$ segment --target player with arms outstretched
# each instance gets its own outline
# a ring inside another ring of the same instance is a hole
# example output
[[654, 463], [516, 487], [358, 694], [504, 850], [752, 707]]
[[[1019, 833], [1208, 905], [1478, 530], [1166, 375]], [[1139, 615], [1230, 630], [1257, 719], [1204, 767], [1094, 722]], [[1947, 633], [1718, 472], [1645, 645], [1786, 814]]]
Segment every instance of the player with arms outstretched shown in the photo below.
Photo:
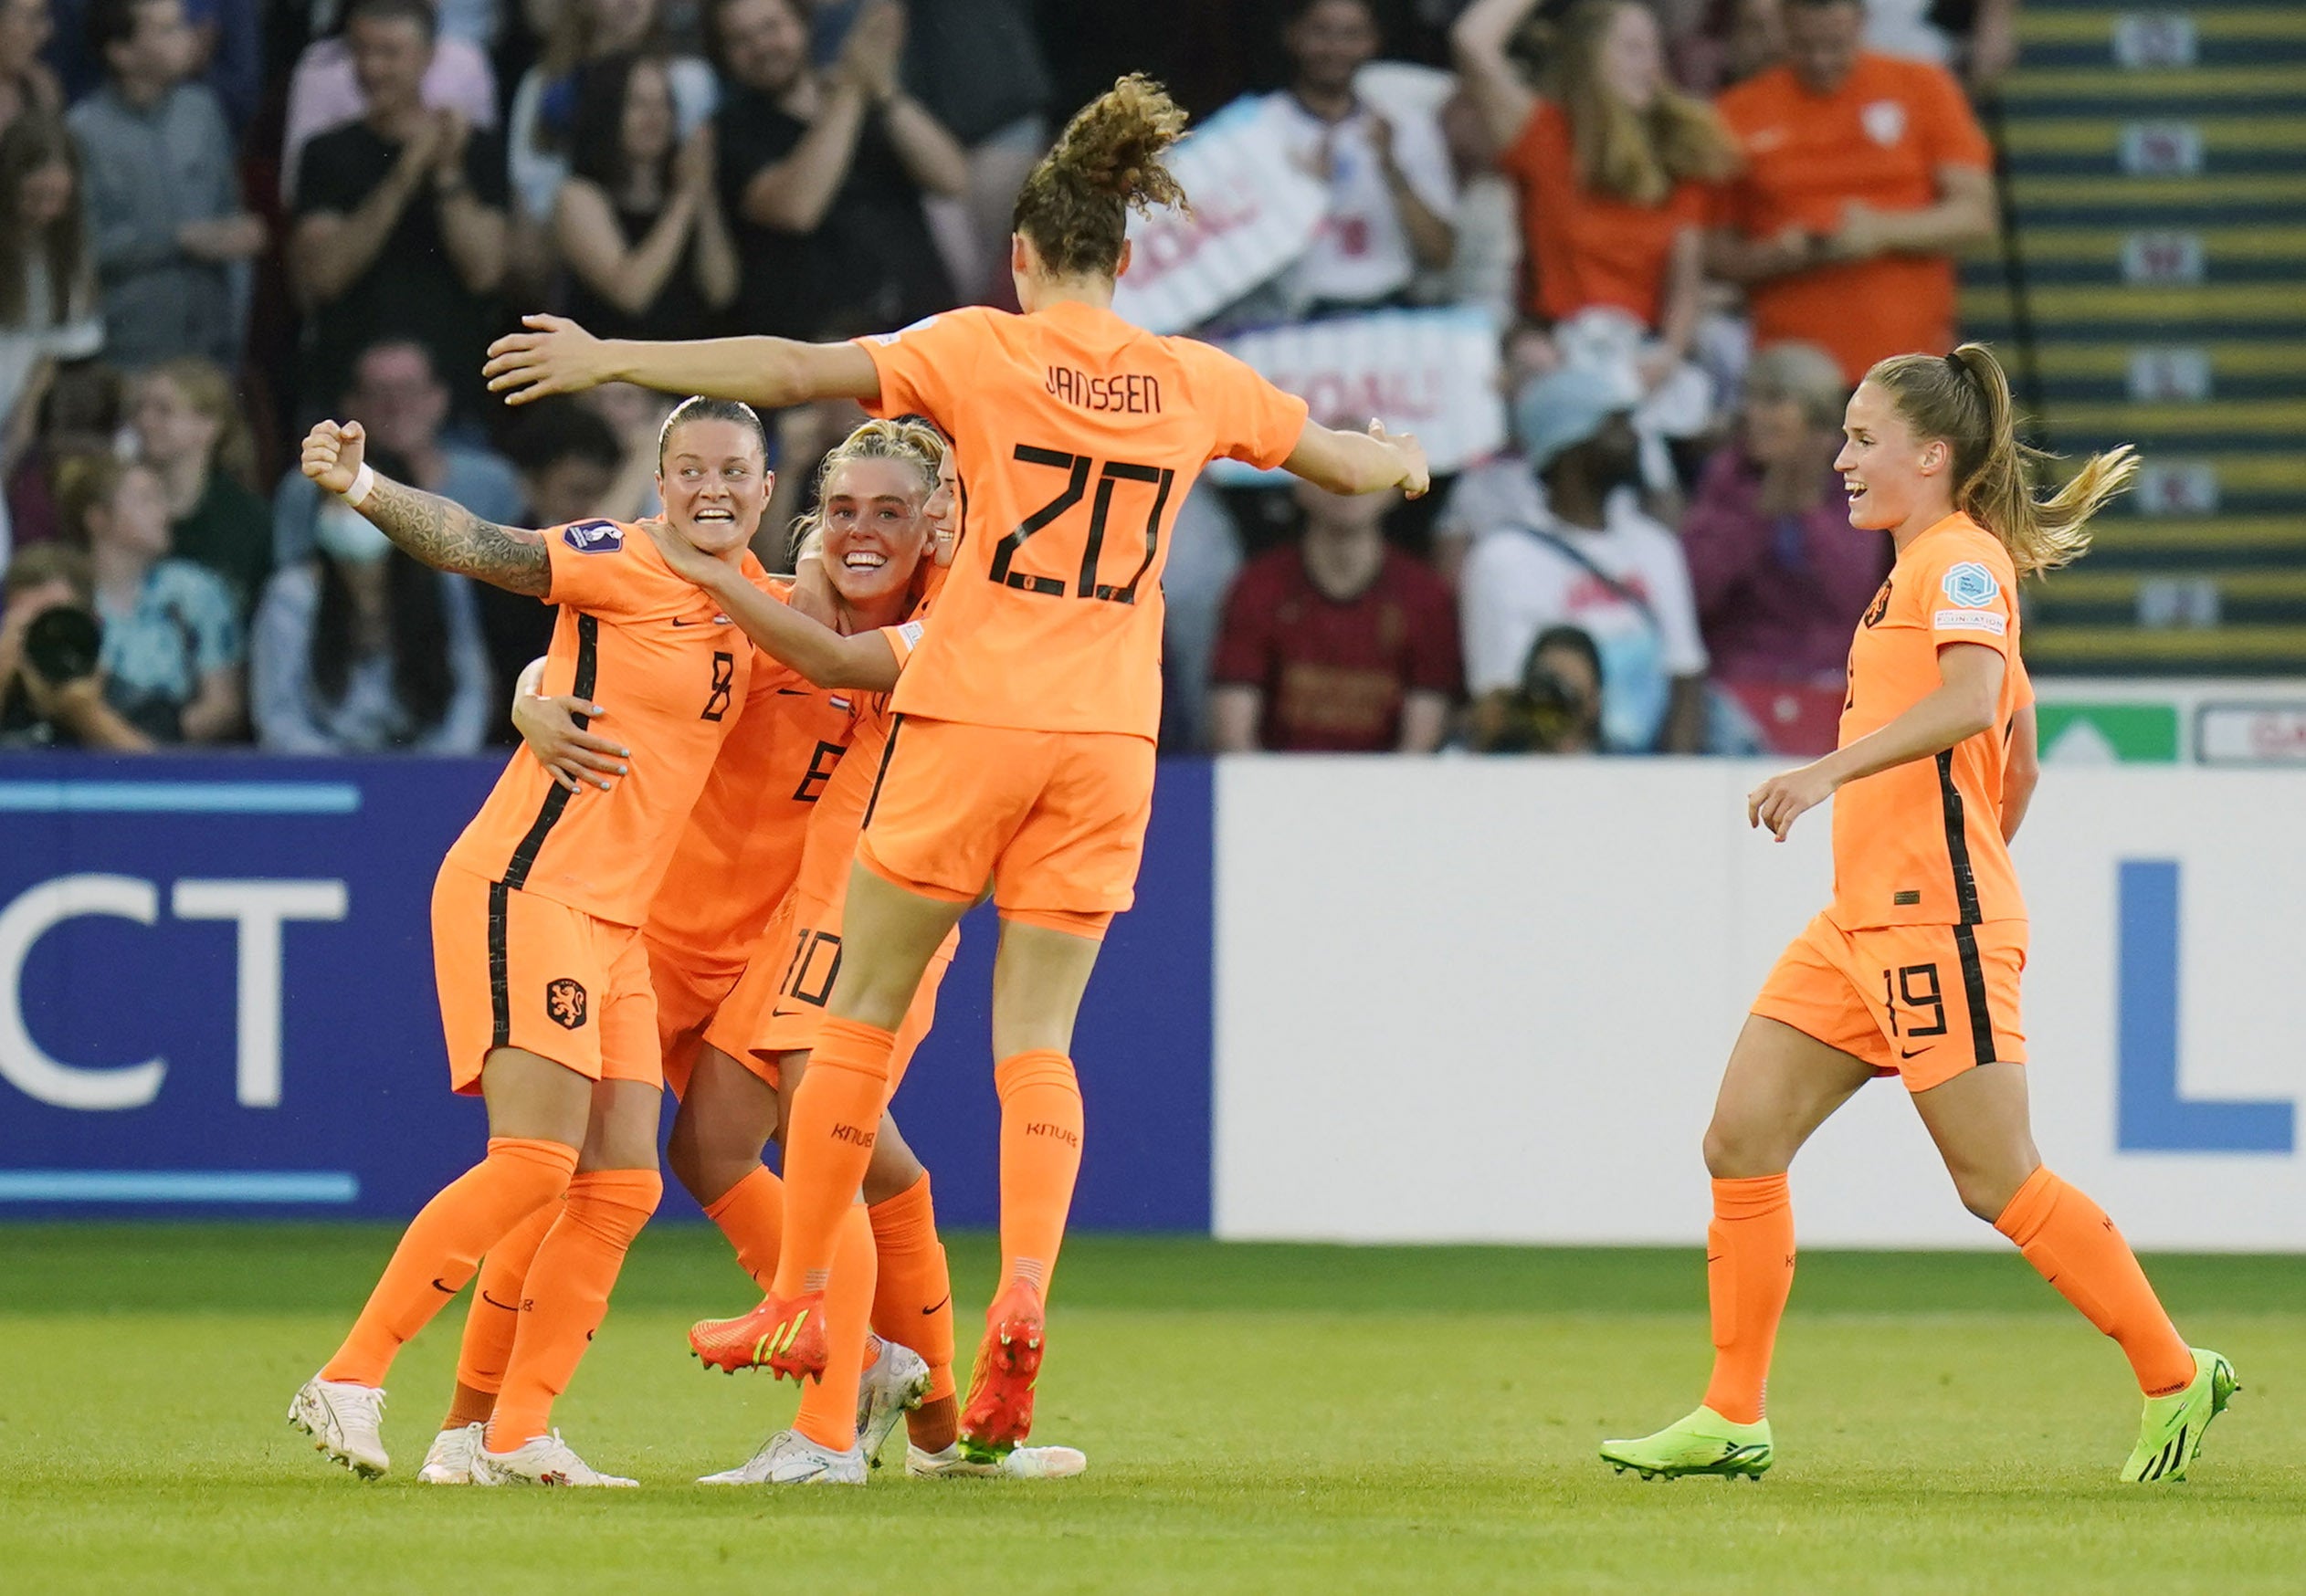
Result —
[[1764, 1390], [1795, 1259], [1786, 1169], [1809, 1135], [1875, 1075], [1901, 1076], [1967, 1208], [2007, 1236], [2050, 1284], [2125, 1352], [2145, 1397], [2140, 1438], [2121, 1475], [2131, 1482], [2180, 1480], [2237, 1387], [2228, 1361], [2181, 1339], [2124, 1240], [2098, 1205], [2043, 1166], [2030, 1132], [2018, 992], [2028, 924], [2007, 845], [2032, 796], [2035, 717], [2018, 652], [2017, 577], [2069, 563], [2088, 548], [2087, 520], [2135, 471], [2127, 446], [2091, 459], [2046, 503], [2032, 495], [2006, 375], [1988, 349], [1970, 343], [1948, 356], [1901, 355], [1875, 364], [1848, 404], [1840, 457], [1854, 527], [1892, 532], [1897, 561], [1856, 632], [1837, 751], [1764, 782], [1749, 796], [1749, 820], [1783, 840], [1799, 814], [1833, 796], [1834, 900], [1786, 950], [1763, 988], [1732, 1054], [1704, 1147], [1715, 1202], [1707, 1251], [1716, 1362], [1703, 1404], [1679, 1423], [1644, 1438], [1604, 1443], [1603, 1459], [1645, 1475], [1760, 1475], [1774, 1460]]
[[714, 602], [665, 565], [663, 546], [693, 550], [753, 586], [766, 576], [746, 549], [768, 496], [764, 432], [750, 408], [726, 400], [692, 399], [674, 410], [659, 438], [663, 522], [582, 521], [544, 532], [491, 525], [450, 502], [378, 476], [363, 461], [361, 426], [323, 421], [305, 439], [301, 467], [420, 561], [560, 605], [545, 676], [554, 692], [614, 702], [622, 726], [651, 753], [614, 788], [576, 803], [533, 757], [519, 751], [442, 865], [431, 903], [434, 955], [453, 1087], [485, 1098], [490, 1134], [485, 1160], [439, 1193], [411, 1223], [343, 1346], [296, 1396], [289, 1417], [329, 1456], [372, 1477], [389, 1467], [380, 1433], [384, 1376], [395, 1354], [473, 1275], [479, 1259], [543, 1210], [559, 1207], [526, 1270], [515, 1335], [485, 1439], [469, 1464], [476, 1484], [633, 1485], [589, 1467], [549, 1426], [550, 1412], [601, 1320], [627, 1250], [660, 1200], [657, 1128], [662, 1085], [655, 998], [639, 929], [753, 680], [756, 654]]
[[1012, 268], [1023, 314], [964, 309], [889, 335], [833, 346], [744, 338], [676, 346], [605, 342], [552, 317], [492, 346], [490, 386], [519, 400], [616, 380], [709, 392], [778, 405], [848, 395], [878, 414], [922, 413], [953, 439], [963, 491], [962, 550], [936, 612], [895, 691], [893, 721], [848, 891], [842, 966], [787, 1129], [785, 1244], [773, 1290], [755, 1315], [760, 1362], [799, 1378], [824, 1368], [823, 1296], [842, 1213], [856, 1196], [888, 1093], [894, 1039], [932, 958], [989, 877], [1003, 923], [993, 992], [995, 1079], [1002, 1108], [1002, 1272], [962, 1421], [963, 1445], [996, 1459], [1027, 1434], [1045, 1334], [1045, 1297], [1079, 1164], [1083, 1110], [1070, 1053], [1074, 1019], [1110, 918], [1130, 905], [1150, 808], [1160, 690], [1161, 576], [1175, 512], [1202, 467], [1220, 457], [1285, 468], [1334, 491], [1427, 490], [1428, 471], [1414, 438], [1339, 432], [1308, 422], [1306, 406], [1208, 345], [1144, 333], [1111, 312], [1114, 279], [1127, 267], [1127, 211], [1184, 198], [1161, 160], [1185, 120], [1157, 85], [1132, 76], [1079, 113], [1023, 187], [1015, 210]]

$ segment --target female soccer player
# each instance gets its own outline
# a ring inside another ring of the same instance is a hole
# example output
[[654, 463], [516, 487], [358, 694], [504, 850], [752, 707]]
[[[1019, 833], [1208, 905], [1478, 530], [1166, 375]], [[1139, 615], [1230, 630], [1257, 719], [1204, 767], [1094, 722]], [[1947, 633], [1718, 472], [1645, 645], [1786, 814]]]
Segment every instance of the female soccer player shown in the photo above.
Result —
[[2047, 502], [2032, 496], [2006, 375], [1987, 348], [1967, 343], [1949, 356], [1900, 355], [1875, 364], [1848, 404], [1838, 460], [1856, 528], [1892, 531], [1896, 562], [1857, 630], [1837, 751], [1764, 782], [1749, 795], [1749, 822], [1783, 840], [1800, 814], [1833, 795], [1834, 899], [1781, 956], [1733, 1048], [1704, 1147], [1715, 1200], [1707, 1253], [1716, 1360], [1703, 1406], [1657, 1434], [1603, 1444], [1603, 1459], [1644, 1475], [1762, 1475], [1774, 1459], [1764, 1394], [1775, 1332], [1791, 1283], [1795, 1249], [1785, 1171], [1810, 1134], [1874, 1075], [1901, 1075], [1968, 1209], [2014, 1241], [2028, 1262], [2128, 1356], [2146, 1399], [2140, 1438], [2121, 1475], [2130, 1481], [2180, 1480], [2238, 1385], [2227, 1359], [2186, 1347], [2125, 1242], [2100, 1208], [2042, 1165], [2030, 1134], [2018, 994], [2027, 921], [2006, 845], [2032, 793], [2034, 725], [2018, 651], [2017, 577], [2069, 563], [2088, 548], [2087, 521], [2136, 469], [2127, 446], [2091, 459]]
[[[742, 1264], [765, 1288], [774, 1264], [783, 1212], [779, 1182], [759, 1161], [777, 1118], [776, 1081], [704, 1041], [742, 989], [740, 980], [795, 881], [864, 708], [864, 695], [816, 690], [792, 672], [756, 667], [751, 690], [685, 827], [643, 929], [666, 1079], [681, 1102], [669, 1143], [671, 1168], [729, 1237]], [[818, 510], [795, 530], [825, 611], [846, 634], [899, 625], [914, 611], [928, 565], [942, 439], [922, 424], [870, 421], [854, 431], [818, 469]], [[455, 1400], [418, 1476], [428, 1484], [466, 1484], [510, 1354], [528, 1265], [553, 1215], [542, 1210], [488, 1253], [465, 1328]], [[922, 1312], [950, 1297], [923, 1172], [899, 1138], [887, 1137], [867, 1181], [889, 1200], [888, 1267], [910, 1337], [921, 1340]], [[525, 670], [512, 714], [529, 750], [580, 804], [626, 776], [632, 751], [590, 729], [605, 711], [597, 700], [540, 695], [541, 660]], [[887, 1345], [861, 1401], [853, 1362], [841, 1386], [811, 1388], [803, 1413], [822, 1448], [846, 1454], [861, 1423], [879, 1440], [932, 1381], [920, 1359]], [[879, 1213], [864, 1234], [863, 1300], [874, 1297], [873, 1229], [884, 1228]], [[746, 593], [782, 612], [794, 585], [774, 580]]]
[[549, 1427], [550, 1411], [600, 1322], [626, 1252], [660, 1198], [656, 1129], [662, 1087], [655, 1001], [639, 929], [753, 677], [753, 650], [732, 638], [717, 605], [664, 564], [664, 547], [690, 547], [755, 583], [766, 577], [745, 550], [768, 494], [764, 437], [757, 415], [741, 404], [692, 398], [673, 412], [659, 443], [663, 523], [586, 520], [545, 532], [493, 526], [449, 502], [377, 476], [364, 462], [361, 426], [322, 421], [304, 441], [302, 467], [420, 561], [559, 604], [547, 681], [584, 701], [607, 698], [651, 756], [614, 789], [576, 804], [534, 759], [518, 753], [443, 864], [431, 905], [435, 961], [454, 1087], [486, 1099], [490, 1132], [487, 1158], [436, 1197], [411, 1224], [343, 1346], [294, 1399], [289, 1419], [332, 1458], [370, 1477], [389, 1467], [379, 1432], [385, 1374], [397, 1350], [472, 1276], [478, 1260], [543, 1207], [562, 1205], [526, 1273], [516, 1337], [484, 1444], [471, 1462], [475, 1483], [634, 1484], [591, 1469]]
[[1414, 438], [1336, 432], [1308, 422], [1306, 406], [1208, 345], [1145, 334], [1111, 313], [1114, 279], [1127, 267], [1127, 211], [1184, 197], [1161, 159], [1186, 120], [1158, 86], [1133, 75], [1081, 111], [1024, 185], [1016, 206], [1011, 263], [1023, 314], [970, 308], [848, 345], [745, 338], [678, 346], [603, 342], [555, 318], [497, 342], [487, 372], [494, 390], [521, 400], [623, 378], [651, 387], [684, 383], [779, 404], [847, 394], [878, 414], [921, 413], [953, 439], [964, 493], [962, 549], [933, 621], [896, 690], [894, 721], [848, 888], [842, 966], [787, 1129], [786, 1235], [774, 1288], [757, 1313], [759, 1361], [798, 1379], [826, 1366], [823, 1297], [840, 1216], [856, 1194], [886, 1099], [895, 1035], [936, 950], [990, 877], [1004, 925], [995, 976], [994, 1037], [1002, 1124], [1002, 1273], [963, 1423], [964, 1444], [996, 1457], [1027, 1435], [1044, 1338], [1044, 1297], [1081, 1156], [1082, 1106], [1069, 1054], [1074, 1018], [1111, 915], [1130, 906], [1149, 811], [1160, 691], [1161, 572], [1175, 510], [1203, 466], [1217, 457], [1281, 467], [1335, 491], [1427, 490], [1429, 474]]

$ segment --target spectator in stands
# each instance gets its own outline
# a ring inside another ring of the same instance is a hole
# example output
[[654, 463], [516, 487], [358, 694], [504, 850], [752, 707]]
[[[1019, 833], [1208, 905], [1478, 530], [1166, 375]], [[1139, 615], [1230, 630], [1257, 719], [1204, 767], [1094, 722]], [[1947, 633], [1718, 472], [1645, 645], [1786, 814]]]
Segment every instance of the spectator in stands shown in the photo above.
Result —
[[635, 520], [658, 514], [662, 508], [656, 488], [657, 453], [663, 423], [676, 402], [674, 397], [625, 383], [606, 383], [578, 397], [579, 401], [606, 422], [621, 452], [621, 462], [596, 513], [614, 520]]
[[[256, 115], [260, 99], [274, 86], [266, 81], [262, 33], [266, 20], [258, 14], [274, 8], [244, 0], [184, 0], [184, 16], [191, 36], [191, 77], [216, 92], [236, 138]], [[46, 0], [58, 33], [47, 56], [61, 80], [67, 102], [77, 103], [99, 88], [107, 70], [89, 25], [94, 0]], [[328, 9], [334, 11], [334, 0], [320, 0]]]
[[1988, 145], [1956, 81], [1941, 68], [1866, 53], [1859, 46], [1864, 17], [1859, 0], [1787, 0], [1788, 61], [1726, 91], [1717, 103], [1744, 152], [1745, 168], [1726, 190], [1721, 220], [1709, 239], [1709, 263], [1715, 275], [1745, 286], [1757, 345], [1794, 339], [1818, 343], [1834, 354], [1852, 385], [1879, 359], [1902, 352], [1945, 351], [1955, 342], [1956, 250], [1993, 236], [1995, 225]]
[[107, 703], [90, 562], [86, 551], [54, 542], [20, 551], [7, 567], [0, 587], [0, 747], [75, 746], [111, 751], [145, 751], [154, 744]]
[[1718, 682], [1837, 684], [1843, 679], [1849, 632], [1889, 571], [1892, 552], [1882, 534], [1852, 530], [1842, 484], [1833, 469], [1848, 389], [1833, 357], [1812, 344], [1783, 343], [1761, 350], [1747, 370], [1736, 437], [1709, 461], [1684, 524], [1681, 541], [1714, 677]]
[[241, 206], [232, 140], [216, 92], [191, 78], [194, 42], [180, 0], [95, 0], [90, 18], [91, 42], [106, 67], [105, 85], [73, 108], [68, 120], [84, 157], [89, 215], [103, 304], [108, 360], [126, 372], [188, 353], [230, 367], [237, 364], [240, 322], [231, 268], [261, 253], [269, 239], [264, 223]]
[[[339, 413], [363, 425], [371, 447], [396, 454], [408, 463], [412, 475], [403, 480], [457, 502], [481, 518], [499, 524], [520, 524], [521, 494], [511, 467], [494, 453], [443, 437], [451, 401], [425, 346], [411, 340], [388, 340], [363, 351], [354, 366], [353, 382], [341, 397]], [[312, 550], [319, 491], [299, 468], [291, 467], [276, 490], [273, 504], [275, 564], [283, 568], [307, 558]]]
[[233, 587], [242, 618], [249, 615], [273, 570], [273, 530], [269, 508], [253, 488], [255, 459], [252, 441], [227, 374], [212, 362], [184, 356], [148, 369], [133, 382], [129, 417], [142, 459], [160, 476], [171, 521], [172, 551], [222, 576]]
[[739, 322], [748, 332], [806, 337], [890, 329], [952, 306], [954, 295], [921, 212], [923, 193], [957, 196], [967, 188], [967, 160], [954, 140], [897, 81], [905, 16], [890, 0], [871, 0], [851, 28], [837, 66], [822, 73], [809, 64], [808, 19], [798, 0], [719, 0], [708, 15], [711, 42], [727, 92], [714, 126], [721, 199], [733, 223], [741, 260]]
[[[281, 198], [292, 209], [298, 196], [305, 149], [317, 135], [366, 116], [368, 94], [360, 79], [350, 21], [363, 6], [354, 0], [346, 8], [343, 33], [312, 42], [297, 61], [290, 81], [280, 182]], [[456, 36], [437, 37], [437, 13], [428, 0], [416, 0], [425, 9], [431, 47], [420, 73], [420, 102], [429, 110], [456, 111], [473, 130], [494, 130], [499, 124], [495, 74], [485, 53], [469, 39]]]
[[[75, 146], [61, 122], [41, 112], [20, 115], [0, 136], [0, 483], [12, 483], [33, 441], [41, 402], [60, 359], [82, 359], [96, 352], [102, 341]], [[13, 541], [5, 498], [0, 498], [0, 561], [6, 560]]]
[[[963, 299], [1006, 301], [1014, 292], [1007, 272], [1010, 224], [1016, 194], [1032, 166], [1049, 147], [1053, 82], [1028, 0], [907, 0], [908, 40], [902, 66], [906, 87], [966, 151], [967, 193], [951, 206], [962, 223], [958, 238], [941, 237]], [[931, 201], [932, 225], [942, 202]]]
[[541, 60], [521, 78], [507, 124], [511, 199], [517, 226], [550, 233], [562, 188], [571, 173], [580, 100], [579, 74], [586, 65], [642, 53], [658, 58], [677, 118], [676, 142], [686, 141], [709, 121], [720, 92], [711, 67], [695, 57], [670, 55], [661, 28], [659, 0], [562, 0]]
[[116, 371], [98, 361], [59, 362], [37, 406], [33, 439], [7, 484], [6, 510], [13, 522], [15, 549], [63, 539], [65, 532], [59, 503], [61, 478], [80, 456], [116, 454], [125, 415], [122, 383]]
[[52, 116], [62, 114], [65, 98], [54, 73], [38, 58], [54, 32], [48, 0], [0, 0], [0, 132], [4, 131], [26, 112]]
[[[623, 464], [624, 447], [603, 415], [579, 399], [553, 398], [523, 408], [504, 441], [521, 494], [521, 508], [509, 523], [544, 530], [595, 517], [616, 517], [609, 502]], [[500, 695], [509, 695], [522, 668], [549, 646], [556, 610], [531, 598], [483, 583], [473, 593], [488, 662]], [[519, 740], [509, 718], [497, 714], [490, 719], [485, 740], [508, 745]], [[648, 455], [653, 469], [657, 435], [651, 432]]]
[[290, 249], [294, 278], [309, 318], [303, 403], [310, 409], [340, 391], [356, 351], [386, 337], [422, 341], [467, 415], [479, 415], [488, 399], [480, 372], [495, 314], [491, 297], [502, 276], [506, 249], [504, 155], [500, 138], [476, 131], [459, 110], [426, 109], [419, 89], [433, 51], [432, 14], [423, 0], [354, 0], [345, 30], [367, 106], [363, 119], [316, 137], [306, 155]]
[[[1556, 326], [1605, 313], [1627, 328], [1620, 340], [1646, 394], [1684, 368], [1701, 315], [1707, 184], [1727, 174], [1736, 159], [1729, 136], [1710, 107], [1679, 94], [1666, 79], [1657, 16], [1638, 0], [1580, 0], [1564, 21], [1543, 95], [1527, 82], [1506, 49], [1535, 0], [1478, 0], [1454, 25], [1452, 39], [1468, 89], [1500, 153], [1499, 163], [1520, 187], [1525, 243], [1524, 311], [1540, 325]], [[1683, 432], [1705, 421], [1703, 399]]]
[[[269, 751], [307, 755], [403, 750], [433, 753], [472, 753], [480, 748], [497, 700], [471, 588], [467, 579], [426, 568], [405, 553], [359, 514], [332, 497], [319, 509], [314, 558], [279, 572], [267, 589], [254, 625], [251, 652], [253, 716], [260, 745]], [[388, 453], [381, 468], [399, 478]]]
[[1218, 751], [1433, 752], [1442, 744], [1461, 682], [1456, 623], [1448, 589], [1417, 560], [1386, 544], [1382, 526], [1398, 494], [1343, 496], [1299, 483], [1293, 491], [1305, 520], [1300, 542], [1268, 552], [1244, 567], [1227, 600], [1211, 680], [1213, 741]]
[[1625, 392], [1586, 365], [1567, 364], [1526, 387], [1516, 404], [1515, 428], [1530, 465], [1532, 519], [1516, 520], [1510, 502], [1475, 522], [1482, 528], [1459, 572], [1468, 687], [1476, 698], [1520, 686], [1533, 642], [1548, 627], [1570, 624], [1590, 634], [1603, 658], [1603, 744], [1611, 752], [1696, 752], [1704, 734], [1703, 676], [1707, 666], [1683, 557], [1674, 535], [1642, 511], [1633, 488], [1638, 478], [1638, 444]]
[[237, 740], [243, 730], [245, 642], [238, 607], [224, 580], [197, 563], [170, 556], [168, 507], [162, 481], [152, 467], [111, 457], [82, 457], [65, 482], [64, 505], [68, 532], [90, 552], [101, 632], [102, 696], [121, 719], [157, 744], [213, 743]]
[[1420, 269], [1438, 271], [1449, 266], [1455, 247], [1455, 184], [1446, 144], [1437, 118], [1384, 115], [1355, 92], [1355, 73], [1378, 57], [1384, 40], [1370, 0], [1297, 0], [1282, 37], [1290, 63], [1290, 82], [1270, 101], [1289, 137], [1293, 159], [1329, 184], [1329, 209], [1313, 242], [1280, 280], [1284, 314], [1293, 317], [1364, 310], [1401, 301]]
[[1991, 90], [2017, 60], [2017, 0], [1863, 0], [1866, 15], [1864, 40], [1867, 48], [1884, 55], [1916, 60], [1958, 71], [1974, 94]]
[[738, 291], [738, 260], [714, 181], [711, 128], [707, 123], [678, 143], [675, 100], [662, 58], [618, 55], [581, 69], [572, 150], [574, 174], [562, 189], [553, 218], [559, 256], [570, 271], [569, 313], [600, 336], [666, 341], [708, 337]]
[[1590, 634], [1576, 626], [1554, 625], [1541, 632], [1532, 646], [1519, 685], [1485, 693], [1472, 704], [1469, 716], [1469, 741], [1477, 751], [1500, 753], [1597, 753], [1602, 751], [1603, 669], [1600, 654]]

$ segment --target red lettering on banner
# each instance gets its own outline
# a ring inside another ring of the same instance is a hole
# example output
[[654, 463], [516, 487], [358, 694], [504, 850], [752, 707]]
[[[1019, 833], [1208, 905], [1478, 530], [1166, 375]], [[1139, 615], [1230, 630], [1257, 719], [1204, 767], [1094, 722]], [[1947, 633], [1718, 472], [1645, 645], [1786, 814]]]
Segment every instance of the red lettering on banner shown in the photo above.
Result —
[[1214, 200], [1195, 194], [1194, 209], [1188, 217], [1173, 212], [1161, 214], [1149, 220], [1133, 241], [1130, 276], [1139, 289], [1148, 287], [1165, 274], [1190, 264], [1208, 243], [1257, 221], [1261, 213], [1253, 200], [1220, 192]]

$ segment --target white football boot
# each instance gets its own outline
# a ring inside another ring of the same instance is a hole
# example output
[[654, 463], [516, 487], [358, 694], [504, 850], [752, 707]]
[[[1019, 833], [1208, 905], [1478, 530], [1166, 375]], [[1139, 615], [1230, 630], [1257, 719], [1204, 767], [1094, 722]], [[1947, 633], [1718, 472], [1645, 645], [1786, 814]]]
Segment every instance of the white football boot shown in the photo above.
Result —
[[478, 1423], [441, 1431], [436, 1436], [416, 1477], [420, 1484], [465, 1486], [472, 1484], [473, 1457], [483, 1444], [484, 1424]]
[[857, 1422], [859, 1447], [872, 1467], [879, 1467], [879, 1453], [905, 1413], [920, 1406], [931, 1383], [931, 1372], [925, 1361], [914, 1351], [885, 1338], [879, 1338], [879, 1355], [864, 1371], [860, 1381]]
[[863, 1486], [867, 1480], [867, 1463], [860, 1447], [844, 1453], [823, 1446], [789, 1429], [774, 1433], [750, 1459], [739, 1467], [701, 1477], [698, 1484], [719, 1486], [788, 1485], [833, 1485]]
[[637, 1480], [601, 1473], [584, 1462], [554, 1430], [544, 1436], [535, 1437], [510, 1454], [492, 1453], [484, 1444], [473, 1447], [470, 1478], [473, 1485], [492, 1486], [525, 1485], [597, 1487], [637, 1487]]
[[1082, 1474], [1088, 1467], [1085, 1453], [1064, 1446], [1018, 1446], [996, 1457], [970, 1454], [957, 1442], [933, 1454], [909, 1445], [905, 1470], [909, 1475], [924, 1478], [987, 1477], [1035, 1480], [1068, 1478]]
[[312, 1437], [315, 1449], [363, 1479], [383, 1476], [389, 1469], [389, 1460], [379, 1433], [386, 1398], [384, 1389], [325, 1380], [317, 1374], [297, 1391], [287, 1415], [289, 1424]]

